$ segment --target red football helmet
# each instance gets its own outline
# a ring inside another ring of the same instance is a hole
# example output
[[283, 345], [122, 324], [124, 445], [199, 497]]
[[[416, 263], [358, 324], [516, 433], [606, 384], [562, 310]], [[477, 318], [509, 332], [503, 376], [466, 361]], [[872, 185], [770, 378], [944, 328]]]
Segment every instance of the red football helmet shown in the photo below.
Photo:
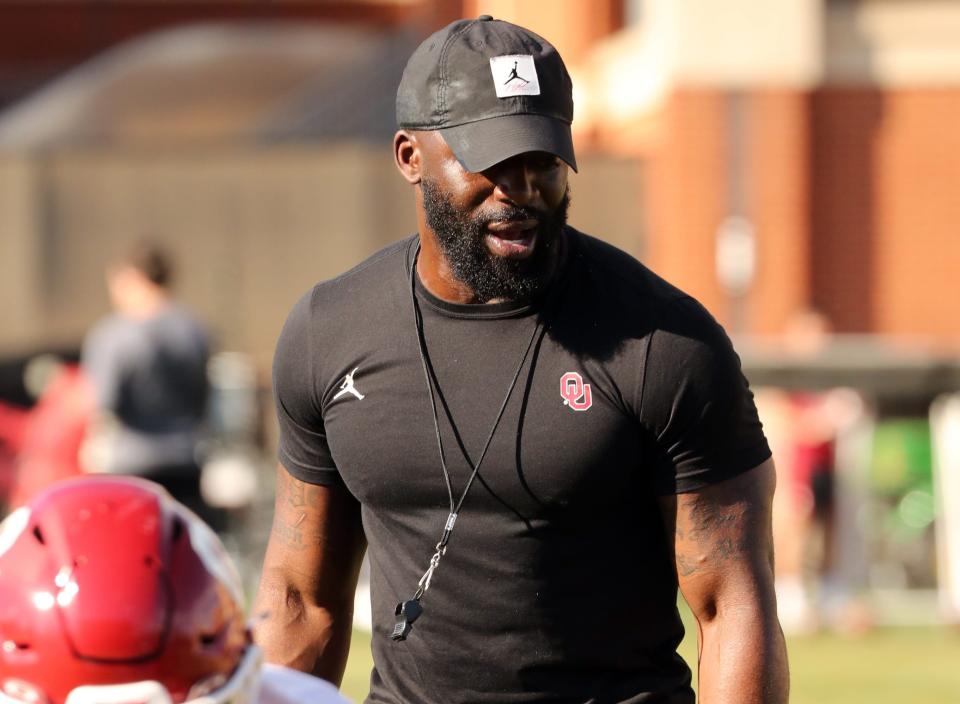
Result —
[[138, 478], [97, 476], [70, 480], [54, 485], [0, 524], [0, 704], [167, 704], [198, 700], [206, 704], [248, 701], [254, 694], [260, 671], [260, 652], [251, 642], [244, 620], [239, 576], [215, 533], [156, 484]]

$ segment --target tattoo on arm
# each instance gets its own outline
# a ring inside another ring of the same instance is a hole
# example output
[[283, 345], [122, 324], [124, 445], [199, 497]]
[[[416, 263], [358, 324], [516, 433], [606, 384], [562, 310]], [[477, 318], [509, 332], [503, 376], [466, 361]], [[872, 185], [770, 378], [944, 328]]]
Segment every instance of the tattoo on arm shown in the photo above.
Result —
[[277, 513], [273, 523], [273, 532], [287, 547], [297, 549], [304, 549], [306, 545], [300, 526], [304, 517], [302, 516], [292, 521], [286, 520]]
[[271, 531], [286, 547], [296, 550], [302, 550], [308, 547], [310, 536], [305, 536], [302, 525], [307, 517], [307, 512], [318, 507], [320, 487], [299, 480], [292, 476], [281, 473], [276, 486], [276, 496], [274, 518]]
[[717, 501], [718, 496], [704, 497], [697, 494], [677, 496], [677, 514], [675, 530], [675, 556], [678, 576], [689, 577], [701, 571], [722, 569], [724, 564], [746, 558], [758, 547], [758, 534], [750, 527], [754, 519], [750, 505], [746, 502], [732, 497], [730, 501]]
[[683, 577], [688, 577], [697, 571], [698, 567], [694, 559], [682, 553], [678, 553], [676, 556], [676, 562], [679, 575]]

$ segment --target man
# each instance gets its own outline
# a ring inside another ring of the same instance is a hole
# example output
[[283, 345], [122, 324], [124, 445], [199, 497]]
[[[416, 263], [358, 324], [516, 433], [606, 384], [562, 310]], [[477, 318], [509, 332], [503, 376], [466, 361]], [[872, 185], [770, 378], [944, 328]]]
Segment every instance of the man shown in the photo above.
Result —
[[[770, 511], [774, 474], [751, 396], [727, 337], [701, 306], [619, 251], [565, 225], [568, 168], [577, 168], [570, 134], [571, 82], [554, 47], [528, 30], [487, 17], [453, 23], [424, 41], [408, 62], [397, 96], [396, 165], [415, 192], [418, 234], [380, 252], [348, 273], [317, 286], [296, 304], [281, 334], [273, 369], [281, 433], [275, 518], [259, 594], [259, 609], [270, 613], [259, 630], [268, 660], [339, 680], [348, 648], [353, 591], [365, 541], [369, 549], [374, 630], [370, 702], [694, 702], [690, 672], [675, 650], [684, 633], [676, 609], [678, 582], [699, 623], [701, 699], [712, 704], [787, 701], [787, 665], [772, 589]], [[514, 69], [529, 82], [504, 83]], [[338, 394], [345, 384], [364, 397]]]
[[97, 424], [100, 453], [92, 463], [97, 471], [138, 475], [160, 483], [177, 498], [210, 522], [216, 517], [201, 500], [197, 448], [205, 415], [208, 390], [206, 371], [210, 344], [204, 328], [190, 312], [173, 301], [170, 290], [172, 266], [167, 254], [151, 244], [138, 244], [107, 271], [107, 285], [115, 313], [99, 322], [88, 335], [83, 347], [82, 366], [90, 379], [103, 422]]
[[291, 704], [308, 701], [317, 704], [346, 704], [331, 684], [276, 665], [263, 667], [261, 651], [253, 644], [243, 618], [240, 579], [218, 538], [205, 524], [156, 484], [133, 477], [89, 477], [56, 483], [0, 524], [0, 702], [7, 704], [106, 704], [111, 703], [178, 704], [189, 701], [198, 704]]

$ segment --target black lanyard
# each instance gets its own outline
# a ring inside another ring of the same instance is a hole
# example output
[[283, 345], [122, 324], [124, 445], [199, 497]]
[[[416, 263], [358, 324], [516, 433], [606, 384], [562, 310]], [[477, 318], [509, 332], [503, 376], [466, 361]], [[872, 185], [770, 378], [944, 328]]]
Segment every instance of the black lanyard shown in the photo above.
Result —
[[[411, 629], [413, 623], [422, 613], [421, 598], [429, 588], [432, 577], [447, 549], [448, 543], [465, 499], [478, 473], [531, 350], [541, 328], [541, 320], [537, 320], [483, 447], [476, 463], [472, 465], [472, 471], [459, 499], [455, 501], [445, 455], [439, 421], [434, 385], [428, 362], [429, 356], [426, 345], [422, 316], [416, 294], [416, 266], [420, 248], [418, 244], [411, 266], [411, 294], [420, 358], [429, 394], [440, 460], [449, 501], [449, 513], [440, 539], [430, 560], [429, 567], [421, 578], [413, 598], [397, 604], [395, 611], [396, 623], [391, 636], [393, 640], [405, 640]], [[455, 424], [451, 416], [450, 423]], [[467, 457], [468, 464], [472, 464]]]

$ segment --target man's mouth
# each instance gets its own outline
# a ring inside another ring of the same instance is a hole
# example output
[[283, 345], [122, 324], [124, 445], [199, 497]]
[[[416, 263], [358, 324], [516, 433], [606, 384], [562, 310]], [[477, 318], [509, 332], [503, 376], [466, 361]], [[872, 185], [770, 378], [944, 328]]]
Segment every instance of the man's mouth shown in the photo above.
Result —
[[488, 233], [485, 238], [488, 249], [494, 254], [500, 256], [519, 259], [526, 258], [532, 254], [536, 241], [539, 221], [530, 217], [529, 219], [500, 221], [491, 222], [487, 226]]

